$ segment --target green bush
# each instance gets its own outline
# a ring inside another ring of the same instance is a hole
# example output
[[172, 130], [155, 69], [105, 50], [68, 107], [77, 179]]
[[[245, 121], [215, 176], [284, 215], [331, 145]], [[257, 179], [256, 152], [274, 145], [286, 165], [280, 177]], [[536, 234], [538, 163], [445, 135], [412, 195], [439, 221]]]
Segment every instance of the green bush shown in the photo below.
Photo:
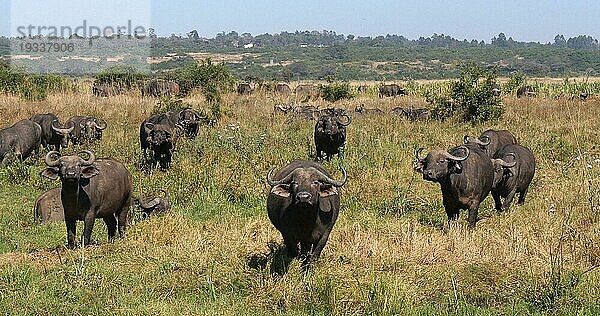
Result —
[[132, 88], [141, 86], [142, 83], [150, 77], [146, 74], [144, 74], [137, 71], [132, 67], [127, 67], [117, 66], [106, 69], [95, 76], [95, 82], [100, 84], [105, 83], [128, 90]]
[[518, 73], [513, 74], [506, 83], [503, 88], [504, 92], [508, 94], [516, 92], [518, 88], [527, 84], [527, 80], [525, 75], [521, 72], [516, 72]]
[[60, 92], [75, 91], [75, 86], [69, 80], [58, 75], [45, 74], [43, 75], [28, 74], [11, 69], [7, 64], [0, 64], [0, 93], [4, 93], [18, 95], [27, 100], [45, 100], [49, 92]]
[[426, 93], [426, 100], [432, 107], [432, 113], [433, 117], [439, 120], [443, 120], [454, 117], [471, 123], [484, 122], [500, 118], [504, 111], [500, 96], [496, 94], [493, 90], [497, 85], [495, 71], [481, 68], [476, 66], [464, 66], [459, 79], [450, 83], [450, 88], [448, 93], [437, 93], [430, 91]]
[[332, 83], [328, 85], [320, 86], [320, 93], [323, 99], [328, 101], [333, 102], [344, 99], [350, 99], [355, 96], [348, 82], [342, 83]]

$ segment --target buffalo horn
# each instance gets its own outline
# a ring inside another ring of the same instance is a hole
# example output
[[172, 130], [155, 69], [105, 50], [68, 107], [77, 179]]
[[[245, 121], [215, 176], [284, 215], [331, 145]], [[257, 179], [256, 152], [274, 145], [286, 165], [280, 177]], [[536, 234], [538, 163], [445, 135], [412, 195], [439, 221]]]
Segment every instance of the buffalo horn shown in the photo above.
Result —
[[[81, 152], [80, 151], [79, 155], [83, 160], [84, 161], [80, 164], [83, 166], [90, 166], [94, 163], [95, 159], [95, 156], [92, 151], [86, 150]], [[81, 155], [82, 154], [86, 154], [88, 155], [88, 159], [87, 160], [82, 158]]]
[[[60, 154], [58, 151], [49, 151], [45, 158], [45, 162], [47, 166], [52, 167], [56, 167], [60, 165], [60, 160], [59, 162]], [[54, 157], [52, 156], [56, 156], [59, 158], [55, 159], [51, 159]]]
[[446, 151], [444, 154], [448, 159], [456, 161], [462, 161], [466, 160], [469, 156], [470, 155], [470, 151], [467, 147], [463, 146], [461, 146], [456, 149], [463, 149], [466, 151], [466, 155], [464, 157], [460, 157], [454, 156]]

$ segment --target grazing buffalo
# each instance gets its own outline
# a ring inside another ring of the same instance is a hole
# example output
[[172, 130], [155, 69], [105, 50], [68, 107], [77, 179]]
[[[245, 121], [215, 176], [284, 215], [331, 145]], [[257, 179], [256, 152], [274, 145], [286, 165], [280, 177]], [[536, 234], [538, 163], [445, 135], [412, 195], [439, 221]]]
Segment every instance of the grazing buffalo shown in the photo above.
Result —
[[299, 96], [311, 98], [318, 98], [320, 94], [320, 90], [317, 86], [310, 84], [299, 84], [294, 90], [296, 96]]
[[156, 124], [146, 120], [140, 125], [140, 136], [141, 148], [144, 153], [146, 153], [148, 148], [152, 153], [153, 163], [158, 164], [163, 171], [170, 168], [173, 153], [176, 141], [176, 134], [174, 129], [171, 125], [158, 123]]
[[70, 118], [69, 118], [65, 124], [67, 126], [73, 126], [74, 128], [71, 133], [70, 138], [71, 142], [76, 145], [92, 144], [102, 139], [103, 135], [103, 131], [107, 128], [107, 123], [103, 120], [94, 117], [88, 116], [75, 116]]
[[[337, 154], [339, 155], [346, 142], [346, 128], [352, 121], [350, 117], [345, 114], [341, 116], [337, 116], [325, 115], [319, 118], [315, 126], [314, 136], [316, 151], [316, 157], [318, 161], [324, 157], [329, 161], [333, 155]], [[342, 122], [341, 117], [346, 117], [346, 122]]]
[[76, 244], [76, 220], [84, 220], [84, 245], [89, 245], [94, 223], [96, 218], [102, 218], [107, 226], [109, 240], [113, 240], [118, 227], [119, 236], [123, 236], [126, 228], [129, 209], [132, 198], [132, 184], [131, 175], [121, 163], [111, 159], [96, 159], [93, 153], [89, 151], [83, 152], [88, 156], [85, 160], [80, 154], [76, 156], [60, 156], [59, 152], [53, 151], [46, 155], [45, 162], [48, 167], [42, 172], [43, 176], [53, 180], [60, 179], [62, 183], [61, 197], [67, 232], [68, 248], [74, 248]]
[[52, 149], [60, 152], [61, 147], [65, 149], [68, 145], [69, 136], [74, 129], [74, 124], [67, 128], [61, 127], [58, 117], [50, 112], [46, 114], [36, 114], [32, 116], [31, 120], [39, 124], [42, 130], [41, 143], [42, 147], [49, 151]]
[[479, 138], [473, 138], [469, 136], [465, 135], [464, 138], [464, 144], [477, 145], [481, 149], [491, 158], [496, 154], [496, 152], [504, 146], [510, 144], [517, 144], [516, 138], [507, 130], [487, 130], [483, 132]]
[[383, 114], [383, 110], [382, 110], [378, 108], [365, 108], [365, 106], [366, 105], [362, 104], [361, 105], [355, 108], [355, 112], [356, 112], [363, 115], [370, 114], [374, 114], [378, 115]]
[[312, 120], [314, 120], [318, 119], [320, 114], [320, 110], [315, 106], [308, 105], [306, 106], [299, 106], [294, 108], [294, 116], [301, 118]]
[[526, 86], [522, 86], [518, 88], [516, 94], [518, 98], [525, 97], [535, 97], [536, 95], [532, 87], [528, 85]]
[[0, 130], [0, 164], [5, 165], [13, 156], [23, 160], [27, 159], [32, 153], [39, 151], [41, 143], [42, 130], [40, 125], [30, 120], [21, 120], [10, 127]]
[[285, 166], [272, 176], [273, 170], [268, 172], [267, 181], [271, 188], [267, 201], [267, 208], [269, 219], [282, 236], [290, 257], [297, 257], [301, 259], [303, 264], [318, 259], [328, 239], [330, 233], [337, 219], [340, 206], [340, 198], [338, 189], [346, 183], [347, 177], [345, 169], [341, 167], [343, 179], [339, 181], [334, 180], [323, 166], [317, 163], [309, 161], [296, 160]]
[[92, 86], [92, 92], [94, 96], [99, 97], [108, 97], [118, 95], [124, 93], [124, 89], [119, 86], [108, 83], [102, 83], [94, 82]]
[[429, 119], [430, 115], [430, 113], [428, 109], [424, 108], [415, 108], [417, 109], [410, 108], [394, 107], [396, 108], [392, 109], [392, 113], [403, 117], [408, 120], [412, 122], [427, 120]]
[[148, 96], [157, 97], [170, 96], [174, 96], [178, 95], [180, 91], [180, 87], [178, 83], [171, 81], [164, 80], [160, 79], [152, 79], [145, 84], [141, 89], [142, 97]]
[[469, 211], [468, 219], [470, 227], [475, 227], [478, 216], [478, 209], [480, 204], [488, 195], [492, 188], [494, 177], [492, 162], [486, 154], [476, 146], [467, 145], [456, 147], [447, 152], [442, 150], [433, 150], [424, 158], [419, 157], [420, 149], [416, 152], [416, 165], [415, 170], [422, 174], [424, 180], [440, 183], [444, 207], [449, 221], [458, 220], [460, 209]]
[[197, 135], [199, 131], [199, 127], [201, 123], [210, 124], [208, 117], [197, 112], [190, 108], [185, 108], [171, 112], [171, 119], [172, 123], [175, 122], [174, 127], [181, 129], [187, 139], [194, 139]]
[[280, 93], [284, 94], [288, 94], [291, 93], [291, 89], [290, 89], [289, 85], [288, 85], [284, 83], [277, 83], [275, 86], [274, 91]]
[[379, 89], [379, 96], [380, 98], [387, 97], [399, 96], [408, 94], [406, 90], [406, 89], [400, 87], [399, 85], [395, 84], [385, 84], [387, 85], [382, 85]]
[[39, 196], [35, 203], [34, 212], [34, 216], [35, 220], [42, 223], [55, 222], [60, 222], [64, 221], [64, 211], [62, 206], [61, 197], [61, 188], [55, 188], [45, 192]]
[[510, 144], [501, 148], [494, 156], [492, 160], [494, 168], [494, 184], [491, 192], [495, 202], [495, 207], [497, 211], [501, 211], [508, 210], [513, 199], [518, 192], [519, 194], [518, 204], [523, 205], [530, 184], [535, 174], [536, 164], [534, 156], [529, 149], [517, 144]]
[[156, 214], [168, 212], [170, 209], [170, 201], [168, 192], [165, 190], [160, 190], [163, 195], [155, 197], [147, 198], [138, 198], [134, 197], [133, 200], [135, 205], [138, 206], [145, 215], [146, 218]]
[[237, 87], [237, 93], [241, 95], [248, 95], [252, 93], [253, 91], [253, 89], [249, 83], [239, 83]]

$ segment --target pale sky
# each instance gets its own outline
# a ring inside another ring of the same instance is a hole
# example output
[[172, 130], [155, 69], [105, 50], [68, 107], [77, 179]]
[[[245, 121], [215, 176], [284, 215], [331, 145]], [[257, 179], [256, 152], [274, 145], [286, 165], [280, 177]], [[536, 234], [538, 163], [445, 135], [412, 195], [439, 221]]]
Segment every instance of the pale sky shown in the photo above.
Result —
[[[370, 36], [393, 34], [403, 35], [413, 40], [421, 36], [428, 37], [435, 33], [449, 35], [458, 39], [475, 39], [488, 41], [501, 32], [519, 41], [552, 42], [556, 34], [563, 34], [566, 38], [584, 34], [600, 39], [600, 0], [588, 0], [555, 1], [529, 0], [481, 1], [469, 0], [443, 1], [439, 0], [409, 1], [382, 0], [378, 1], [336, 0], [323, 1], [313, 0], [288, 1], [272, 0], [238, 1], [234, 0], [210, 1], [176, 0], [169, 1], [159, 0], [96, 0], [84, 1], [62, 0], [13, 0], [20, 8], [14, 12], [13, 25], [33, 24], [38, 25], [74, 25], [85, 19], [104, 26], [131, 20], [154, 27], [159, 35], [184, 34], [195, 28], [203, 37], [213, 37], [216, 33], [224, 31], [250, 32], [254, 35], [284, 31], [293, 32], [297, 30], [330, 30], [347, 35]], [[0, 0], [0, 34], [6, 35], [11, 30], [9, 0]], [[147, 16], [151, 10], [151, 21]]]

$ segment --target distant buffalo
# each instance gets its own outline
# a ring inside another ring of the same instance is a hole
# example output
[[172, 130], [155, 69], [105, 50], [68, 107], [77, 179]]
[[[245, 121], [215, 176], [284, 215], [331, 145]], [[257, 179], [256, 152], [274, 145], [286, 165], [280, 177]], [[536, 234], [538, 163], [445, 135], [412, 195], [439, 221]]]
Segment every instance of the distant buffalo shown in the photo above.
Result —
[[174, 96], [178, 95], [180, 91], [180, 87], [178, 83], [171, 81], [164, 80], [160, 79], [154, 79], [147, 82], [141, 89], [141, 93], [143, 97], [146, 96], [158, 97], [169, 96]]
[[369, 114], [373, 114], [378, 115], [383, 114], [383, 110], [382, 110], [378, 108], [365, 108], [365, 106], [366, 105], [362, 104], [361, 105], [355, 108], [355, 112], [356, 112], [363, 115]]
[[417, 109], [410, 108], [394, 107], [396, 108], [392, 109], [392, 113], [403, 117], [411, 122], [422, 121], [428, 120], [430, 117], [430, 112], [428, 109], [424, 108], [415, 108]]
[[4, 165], [14, 157], [24, 160], [28, 158], [32, 153], [39, 152], [41, 144], [42, 130], [40, 125], [30, 120], [21, 120], [10, 127], [0, 130], [0, 164]]
[[139, 198], [135, 197], [133, 198], [134, 204], [140, 208], [145, 217], [149, 217], [156, 214], [168, 212], [170, 209], [170, 201], [168, 192], [165, 190], [161, 190], [162, 196]]
[[60, 222], [64, 221], [64, 211], [62, 206], [61, 197], [61, 188], [55, 188], [45, 192], [39, 196], [35, 203], [34, 212], [34, 216], [35, 220], [42, 223], [55, 222]]
[[141, 148], [144, 154], [148, 148], [152, 154], [153, 162], [159, 165], [163, 171], [171, 167], [172, 157], [176, 142], [176, 137], [175, 130], [171, 125], [149, 122], [151, 118], [141, 123], [140, 134]]
[[406, 90], [406, 89], [400, 87], [399, 85], [395, 84], [385, 84], [387, 85], [382, 85], [379, 89], [379, 96], [380, 98], [387, 97], [399, 96], [408, 94]]
[[[319, 160], [324, 158], [330, 161], [333, 155], [339, 155], [346, 143], [346, 128], [352, 121], [350, 117], [344, 114], [345, 115], [339, 116], [325, 115], [319, 118], [315, 126], [314, 132], [314, 136], [316, 151], [316, 158]], [[341, 120], [342, 116], [346, 118], [345, 122]]]
[[517, 144], [516, 138], [507, 130], [490, 130], [492, 129], [484, 131], [479, 138], [473, 138], [469, 136], [465, 135], [464, 138], [464, 143], [477, 146], [487, 154], [491, 159], [495, 155], [497, 151], [506, 145], [511, 144]]
[[70, 138], [71, 142], [75, 145], [83, 145], [92, 144], [96, 142], [101, 140], [103, 136], [103, 132], [107, 127], [106, 121], [90, 116], [75, 116], [70, 118], [69, 118], [65, 124], [67, 126], [72, 126], [75, 128], [71, 131]]
[[124, 89], [121, 87], [117, 85], [109, 83], [102, 83], [94, 82], [92, 86], [92, 92], [94, 96], [99, 97], [109, 97], [117, 95], [124, 93]]
[[249, 83], [239, 83], [237, 87], [237, 93], [240, 95], [248, 95], [252, 93], [253, 91], [253, 89]]
[[494, 179], [494, 172], [491, 159], [481, 150], [474, 145], [457, 146], [448, 151], [438, 150], [431, 151], [425, 158], [419, 157], [420, 149], [416, 152], [416, 165], [415, 170], [423, 175], [424, 180], [440, 183], [443, 204], [448, 217], [449, 222], [458, 219], [460, 210], [468, 210], [469, 227], [475, 227], [478, 216], [479, 205], [489, 194], [492, 188]]
[[291, 91], [290, 87], [287, 84], [283, 83], [277, 83], [275, 86], [274, 91], [280, 93], [285, 94], [289, 94]]
[[517, 144], [508, 144], [497, 151], [492, 160], [494, 167], [494, 184], [491, 192], [495, 202], [495, 207], [497, 211], [507, 210], [510, 206], [517, 193], [519, 194], [518, 204], [523, 205], [531, 182], [534, 176], [536, 167], [535, 159], [533, 154], [529, 149]]
[[92, 231], [96, 218], [103, 218], [108, 231], [108, 239], [113, 240], [118, 229], [120, 237], [124, 235], [127, 223], [129, 209], [132, 198], [132, 182], [131, 175], [121, 163], [111, 159], [95, 159], [94, 153], [87, 151], [76, 156], [61, 156], [55, 150], [46, 155], [45, 162], [48, 167], [42, 172], [43, 176], [53, 180], [60, 179], [62, 184], [61, 197], [67, 231], [67, 239], [69, 248], [74, 248], [76, 244], [76, 220], [84, 220], [84, 245], [90, 245]]
[[317, 86], [310, 84], [300, 84], [294, 89], [294, 93], [295, 93], [297, 97], [318, 98], [320, 94], [319, 86], [318, 88]]
[[74, 124], [71, 122], [70, 126], [66, 128], [62, 127], [57, 116], [51, 113], [46, 114], [36, 114], [32, 116], [31, 120], [39, 124], [42, 130], [41, 143], [42, 147], [49, 151], [52, 149], [60, 152], [61, 147], [66, 149], [71, 133], [74, 129]]
[[532, 87], [528, 85], [526, 86], [522, 86], [518, 88], [516, 94], [518, 98], [525, 97], [535, 97], [536, 95]]
[[267, 201], [268, 217], [277, 230], [281, 233], [288, 252], [291, 257], [299, 257], [303, 265], [319, 258], [322, 251], [326, 244], [332, 229], [338, 217], [340, 205], [340, 196], [338, 189], [346, 183], [347, 176], [345, 170], [342, 166], [343, 180], [334, 180], [323, 166], [315, 162], [297, 160], [290, 163], [281, 169], [274, 176], [272, 169], [267, 176], [267, 181], [271, 188]]

